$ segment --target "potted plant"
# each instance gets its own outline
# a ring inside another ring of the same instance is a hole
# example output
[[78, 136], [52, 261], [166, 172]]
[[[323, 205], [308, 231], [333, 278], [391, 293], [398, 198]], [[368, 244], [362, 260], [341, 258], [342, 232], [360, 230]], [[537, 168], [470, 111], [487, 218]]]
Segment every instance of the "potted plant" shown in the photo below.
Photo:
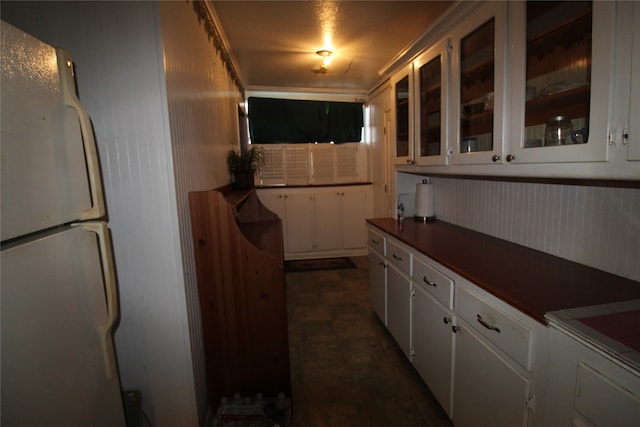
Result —
[[230, 150], [227, 158], [227, 162], [229, 170], [233, 176], [234, 180], [233, 186], [237, 189], [246, 189], [254, 187], [254, 178], [255, 170], [261, 168], [264, 164], [264, 151], [262, 147], [253, 145], [244, 152], [237, 150]]

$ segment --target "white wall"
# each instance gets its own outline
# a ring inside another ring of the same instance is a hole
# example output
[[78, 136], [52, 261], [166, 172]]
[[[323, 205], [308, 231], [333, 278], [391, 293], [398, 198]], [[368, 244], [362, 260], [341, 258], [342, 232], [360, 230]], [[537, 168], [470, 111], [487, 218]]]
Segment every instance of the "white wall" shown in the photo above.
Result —
[[160, 2], [166, 82], [174, 167], [178, 222], [180, 230], [181, 255], [184, 267], [186, 296], [194, 361], [196, 395], [203, 420], [208, 405], [207, 396], [206, 371], [200, 314], [188, 199], [188, 191], [207, 190], [227, 184], [231, 181], [226, 164], [227, 152], [239, 144], [238, 105], [243, 99], [230, 79], [223, 63], [218, 56], [202, 25], [198, 21], [191, 2], [175, 2]]
[[[640, 189], [489, 181], [434, 177], [429, 180], [434, 183], [434, 211], [438, 219], [487, 234], [640, 282]], [[398, 196], [403, 200], [414, 200], [415, 185], [425, 177], [400, 173], [398, 177]], [[411, 211], [406, 215], [414, 215]]]
[[190, 2], [10, 2], [2, 1], [2, 18], [48, 43], [71, 51], [77, 65], [80, 97], [92, 117], [101, 161], [120, 292], [121, 317], [115, 338], [123, 389], [141, 389], [144, 409], [155, 426], [194, 426], [200, 424], [207, 409], [205, 376], [186, 192], [193, 189], [211, 188], [230, 182], [223, 158], [237, 131], [235, 103], [238, 95], [200, 25]]

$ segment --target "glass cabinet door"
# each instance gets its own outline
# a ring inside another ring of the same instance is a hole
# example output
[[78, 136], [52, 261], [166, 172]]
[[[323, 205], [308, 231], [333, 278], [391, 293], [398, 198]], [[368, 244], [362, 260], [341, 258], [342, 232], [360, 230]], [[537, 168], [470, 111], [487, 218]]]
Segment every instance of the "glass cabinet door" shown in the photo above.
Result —
[[405, 157], [409, 155], [409, 77], [407, 76], [398, 81], [395, 86], [396, 118], [396, 157]]
[[461, 138], [458, 142], [460, 152], [492, 151], [493, 147], [493, 101], [495, 66], [494, 57], [495, 35], [495, 19], [493, 18], [462, 39], [460, 45], [460, 118], [460, 132]]
[[[623, 144], [627, 144], [628, 148], [628, 160], [640, 161], [640, 65], [640, 37], [636, 36], [632, 41], [631, 63], [630, 100], [629, 112], [626, 123], [629, 123], [623, 131]], [[632, 6], [633, 10], [629, 12], [632, 19], [632, 34], [638, 34], [640, 31], [640, 2], [635, 2]]]
[[395, 77], [392, 82], [394, 101], [393, 101], [395, 125], [395, 140], [393, 158], [393, 164], [413, 164], [413, 149], [412, 145], [413, 139], [413, 120], [411, 120], [413, 112], [412, 99], [412, 67], [407, 67], [409, 68]]
[[589, 143], [589, 118], [592, 53], [592, 11], [591, 2], [526, 2], [527, 41], [525, 107], [525, 148]]
[[479, 10], [456, 30], [453, 39], [452, 69], [454, 78], [453, 83], [452, 131], [451, 148], [452, 162], [459, 164], [474, 164], [499, 162], [502, 149], [503, 100], [505, 75], [506, 30], [504, 21], [506, 2], [489, 2], [486, 6]]
[[446, 41], [436, 45], [424, 53], [414, 62], [416, 89], [415, 99], [417, 100], [415, 126], [417, 132], [416, 139], [415, 155], [417, 164], [422, 165], [446, 164], [447, 134], [446, 130], [447, 110], [448, 79], [447, 79], [449, 63], [447, 49], [450, 44]]
[[[512, 50], [513, 58], [512, 104], [514, 111], [522, 115], [513, 121], [519, 126], [513, 133], [512, 144], [506, 161], [523, 162], [556, 162], [606, 160], [608, 106], [610, 101], [609, 90], [609, 79], [614, 51], [613, 32], [615, 25], [615, 5], [604, 2], [578, 1], [529, 1], [513, 5], [510, 20], [514, 25]], [[526, 27], [525, 38], [518, 40], [516, 29]]]

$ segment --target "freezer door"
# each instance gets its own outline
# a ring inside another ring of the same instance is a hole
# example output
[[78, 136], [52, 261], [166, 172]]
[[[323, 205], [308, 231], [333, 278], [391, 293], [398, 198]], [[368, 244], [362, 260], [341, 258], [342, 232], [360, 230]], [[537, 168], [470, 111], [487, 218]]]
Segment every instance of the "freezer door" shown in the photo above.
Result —
[[74, 227], [22, 244], [2, 248], [0, 278], [1, 302], [1, 424], [8, 426], [124, 426], [124, 414], [113, 346], [111, 328], [117, 314], [116, 298], [112, 275], [103, 276], [103, 270], [112, 274], [110, 257], [103, 258], [110, 248], [103, 243], [101, 235], [108, 239], [105, 223], [91, 223]]
[[1, 134], [0, 159], [2, 199], [0, 207], [2, 212], [1, 235], [2, 241], [80, 219], [98, 219], [104, 214], [103, 199], [96, 150], [89, 118], [76, 97], [72, 62], [68, 53], [45, 44], [10, 25], [2, 21], [0, 58], [1, 76], [0, 84], [1, 100]]

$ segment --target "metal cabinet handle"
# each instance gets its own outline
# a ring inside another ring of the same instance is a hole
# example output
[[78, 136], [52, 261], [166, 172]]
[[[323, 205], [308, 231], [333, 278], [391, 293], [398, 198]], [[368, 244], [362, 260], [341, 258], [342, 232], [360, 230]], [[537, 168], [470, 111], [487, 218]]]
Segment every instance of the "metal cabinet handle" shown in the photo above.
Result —
[[386, 268], [387, 268], [386, 262], [385, 264], [383, 261], [380, 261], [379, 263], [381, 267]]
[[429, 281], [427, 277], [425, 276], [423, 276], [423, 282], [430, 286], [437, 287], [437, 284], [434, 282]]
[[452, 330], [455, 334], [456, 333], [459, 331], [460, 331], [460, 327], [458, 326], [452, 326]]
[[452, 319], [451, 317], [444, 317], [443, 320], [444, 324], [448, 324], [451, 323]]
[[509, 162], [510, 162], [516, 159], [516, 156], [512, 154], [508, 154], [506, 157], [506, 161]]
[[371, 241], [372, 243], [377, 245], [377, 244], [381, 243], [376, 239], [372, 239]]
[[499, 328], [496, 326], [490, 325], [483, 320], [480, 314], [477, 314], [477, 320], [481, 325], [490, 330], [492, 330], [498, 333], [500, 333], [501, 332]]
[[492, 161], [495, 162], [499, 161], [501, 158], [501, 156], [496, 154], [492, 156]]
[[397, 256], [394, 252], [392, 255], [392, 257], [397, 260], [402, 260], [402, 258]]

